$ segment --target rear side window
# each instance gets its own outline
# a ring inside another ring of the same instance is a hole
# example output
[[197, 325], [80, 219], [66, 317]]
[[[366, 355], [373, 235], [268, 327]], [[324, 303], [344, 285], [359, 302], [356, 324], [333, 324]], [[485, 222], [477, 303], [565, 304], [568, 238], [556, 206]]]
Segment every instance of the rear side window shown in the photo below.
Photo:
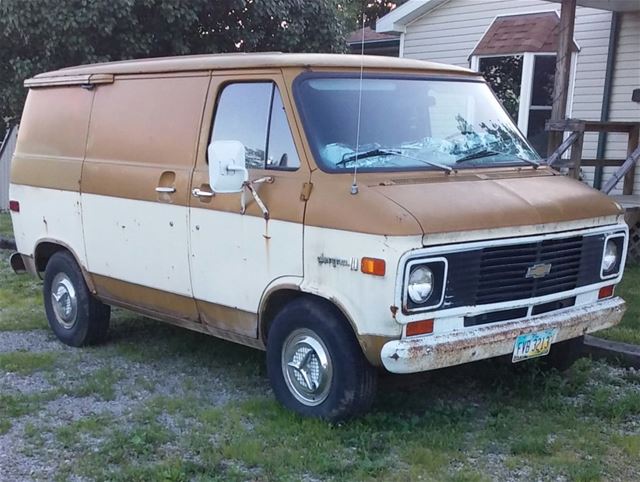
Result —
[[241, 142], [245, 149], [245, 163], [247, 168], [260, 169], [277, 169], [294, 170], [299, 167], [300, 161], [297, 153], [280, 93], [276, 85], [272, 82], [231, 83], [224, 87], [219, 97], [210, 141], [233, 140]]

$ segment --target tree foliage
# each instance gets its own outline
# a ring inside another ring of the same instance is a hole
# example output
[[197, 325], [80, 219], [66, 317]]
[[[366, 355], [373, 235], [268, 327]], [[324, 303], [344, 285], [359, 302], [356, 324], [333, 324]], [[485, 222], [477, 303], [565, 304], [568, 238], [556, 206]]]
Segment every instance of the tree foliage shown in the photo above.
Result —
[[18, 122], [26, 94], [22, 84], [24, 80], [38, 73], [72, 65], [135, 58], [204, 53], [265, 51], [332, 52], [344, 50], [344, 38], [347, 27], [344, 2], [335, 0], [111, 0], [0, 0], [0, 126], [4, 118], [9, 123]]
[[390, 11], [406, 2], [408, 0], [351, 0], [343, 3], [343, 7], [346, 12], [347, 27], [351, 31], [362, 27], [363, 14], [365, 18], [365, 25], [375, 30], [376, 20], [390, 12]]

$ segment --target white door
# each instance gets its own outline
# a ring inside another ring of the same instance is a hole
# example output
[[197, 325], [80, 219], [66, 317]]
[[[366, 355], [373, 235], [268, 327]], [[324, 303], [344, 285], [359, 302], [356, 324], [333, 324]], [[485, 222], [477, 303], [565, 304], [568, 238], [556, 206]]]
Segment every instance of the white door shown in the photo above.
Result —
[[190, 206], [191, 271], [193, 292], [203, 321], [217, 328], [251, 337], [257, 336], [256, 315], [264, 290], [275, 280], [285, 278], [301, 278], [303, 273], [302, 259], [304, 202], [300, 195], [303, 185], [309, 178], [308, 165], [300, 162], [289, 121], [290, 105], [287, 98], [282, 95], [275, 78], [248, 76], [242, 81], [226, 82], [223, 77], [212, 81], [210, 105], [216, 105], [211, 128], [207, 134], [208, 141], [233, 140], [241, 142], [245, 149], [245, 159], [251, 181], [270, 175], [274, 182], [256, 185], [256, 190], [269, 212], [269, 220], [265, 219], [263, 211], [250, 194], [245, 192], [246, 212], [241, 214], [241, 193], [210, 195], [208, 167], [206, 156], [206, 144], [202, 143], [191, 187], [200, 193], [192, 196]]

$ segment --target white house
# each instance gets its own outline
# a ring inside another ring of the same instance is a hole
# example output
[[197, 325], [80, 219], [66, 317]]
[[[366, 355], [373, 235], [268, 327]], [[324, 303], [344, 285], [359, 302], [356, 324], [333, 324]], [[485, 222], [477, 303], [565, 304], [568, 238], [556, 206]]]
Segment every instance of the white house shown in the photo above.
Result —
[[[376, 32], [400, 34], [400, 56], [459, 65], [483, 71], [520, 128], [540, 151], [545, 151], [546, 139], [544, 124], [551, 114], [551, 100], [559, 28], [560, 0], [410, 0], [377, 21]], [[640, 0], [577, 0], [575, 19], [574, 41], [566, 117], [596, 121], [625, 121], [640, 122], [640, 91], [633, 92], [640, 88]], [[584, 159], [623, 159], [627, 157], [627, 134], [585, 134], [583, 152]], [[586, 167], [584, 171], [587, 182], [592, 183], [595, 169]], [[640, 168], [636, 173], [633, 193], [640, 193]], [[616, 168], [605, 167], [604, 177]]]

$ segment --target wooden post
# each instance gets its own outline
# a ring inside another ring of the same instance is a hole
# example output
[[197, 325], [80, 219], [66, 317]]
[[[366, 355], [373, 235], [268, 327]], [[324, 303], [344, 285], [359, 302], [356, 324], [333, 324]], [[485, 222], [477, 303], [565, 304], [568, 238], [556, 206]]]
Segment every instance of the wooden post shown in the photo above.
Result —
[[[629, 195], [633, 194], [634, 183], [635, 177], [636, 166], [635, 163], [625, 175], [623, 186], [623, 195]], [[640, 133], [640, 126], [636, 126], [629, 131], [628, 138], [628, 146], [627, 155], [630, 156], [635, 151], [638, 146]]]
[[[574, 31], [576, 7], [576, 0], [562, 0], [558, 48], [556, 56], [556, 68], [554, 82], [553, 102], [552, 109], [551, 120], [561, 120], [565, 118], [569, 87], [572, 48]], [[548, 155], [551, 155], [556, 148], [562, 143], [563, 132], [549, 132]]]
[[574, 179], [580, 179], [580, 171], [582, 154], [583, 146], [584, 132], [579, 132], [577, 137], [571, 148], [570, 162], [570, 173]]

